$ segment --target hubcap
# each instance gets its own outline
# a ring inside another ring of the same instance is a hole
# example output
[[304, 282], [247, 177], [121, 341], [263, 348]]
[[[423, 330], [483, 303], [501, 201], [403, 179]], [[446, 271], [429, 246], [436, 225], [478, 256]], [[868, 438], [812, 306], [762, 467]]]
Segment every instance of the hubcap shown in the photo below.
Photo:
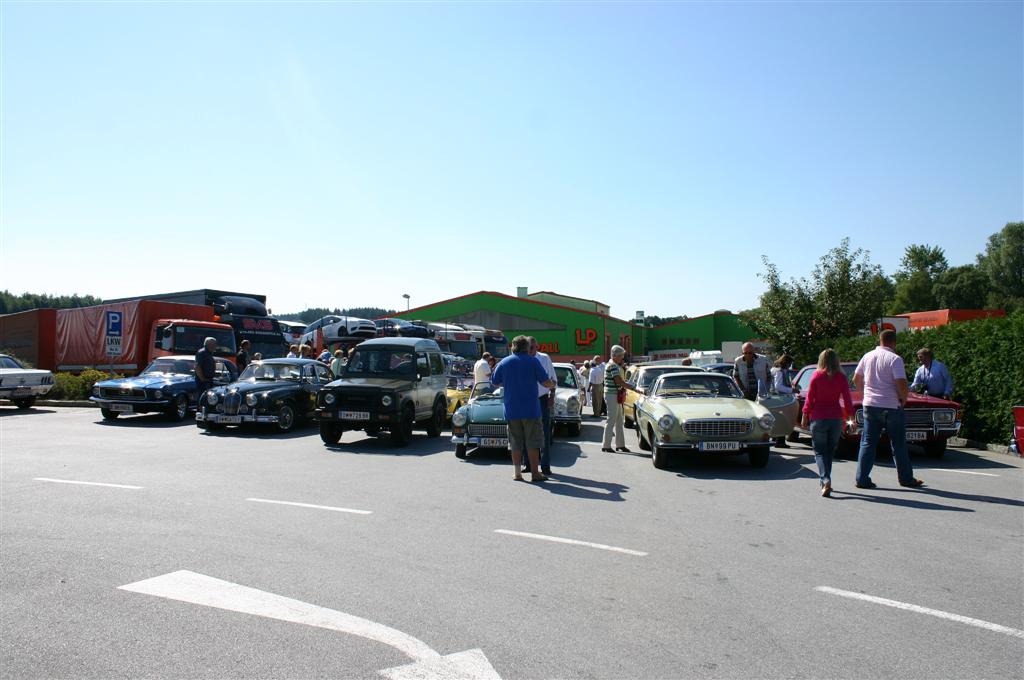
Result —
[[283, 429], [290, 429], [293, 418], [292, 410], [288, 407], [283, 407], [279, 415], [279, 426]]

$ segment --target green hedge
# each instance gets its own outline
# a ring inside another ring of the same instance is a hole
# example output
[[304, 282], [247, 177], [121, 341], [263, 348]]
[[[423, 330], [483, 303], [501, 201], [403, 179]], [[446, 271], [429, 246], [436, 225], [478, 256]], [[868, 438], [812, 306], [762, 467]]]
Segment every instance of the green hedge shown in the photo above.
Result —
[[89, 398], [94, 383], [112, 378], [124, 377], [117, 374], [111, 374], [93, 369], [88, 369], [77, 375], [69, 373], [54, 373], [54, 386], [45, 397], [46, 399], [69, 400], [83, 400]]
[[[956, 323], [931, 329], [898, 333], [896, 349], [904, 359], [910, 380], [917, 367], [916, 353], [922, 346], [932, 349], [936, 358], [946, 364], [954, 380], [954, 399], [964, 406], [962, 437], [1002, 445], [1008, 440], [1012, 429], [1012, 406], [1024, 404], [1024, 311], [1006, 317]], [[878, 343], [874, 335], [837, 339], [833, 345], [843, 360], [857, 360]]]

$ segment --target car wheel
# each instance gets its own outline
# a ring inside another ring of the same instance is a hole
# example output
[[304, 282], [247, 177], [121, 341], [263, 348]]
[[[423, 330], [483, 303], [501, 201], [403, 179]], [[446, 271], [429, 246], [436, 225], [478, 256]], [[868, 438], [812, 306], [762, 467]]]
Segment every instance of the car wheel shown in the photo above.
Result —
[[410, 406], [406, 406], [402, 411], [400, 421], [391, 431], [391, 439], [394, 444], [398, 446], [406, 446], [410, 443], [415, 420], [413, 410]]
[[923, 446], [926, 456], [933, 458], [941, 458], [945, 454], [947, 447], [947, 440], [938, 440], [936, 441], [928, 441], [923, 444]]
[[657, 439], [652, 432], [648, 431], [649, 443], [652, 453], [652, 462], [654, 466], [659, 469], [666, 469], [669, 465], [669, 456], [668, 452], [665, 448], [658, 445]]
[[33, 397], [29, 397], [14, 399], [12, 400], [16, 407], [21, 410], [25, 410], [31, 408], [36, 400], [36, 396], [31, 396]]
[[445, 422], [446, 409], [443, 403], [439, 401], [435, 403], [433, 412], [431, 418], [428, 422], [426, 430], [428, 437], [434, 438], [441, 435]]
[[581, 424], [576, 422], [567, 424], [567, 431], [570, 436], [575, 437], [581, 435]]
[[759, 447], [748, 451], [748, 458], [751, 466], [757, 468], [763, 468], [768, 464], [770, 456], [770, 449], [767, 447]]
[[279, 432], [289, 432], [294, 429], [296, 422], [296, 415], [293, 405], [285, 403], [280, 406], [277, 413], [278, 420], [277, 424]]
[[650, 445], [647, 440], [643, 438], [643, 430], [640, 426], [640, 423], [636, 423], [637, 437], [637, 442], [640, 446], [640, 451], [650, 451]]
[[189, 410], [189, 406], [188, 397], [183, 394], [175, 398], [175, 399], [169, 407], [166, 414], [171, 421], [176, 422], [181, 422], [187, 417]]
[[457, 458], [461, 459], [465, 459], [467, 456], [467, 450], [465, 444], [457, 444], [455, 450], [455, 454]]
[[106, 408], [101, 407], [101, 414], [104, 420], [115, 420], [119, 417], [120, 413]]
[[330, 445], [336, 445], [340, 440], [342, 433], [340, 426], [334, 423], [321, 422], [319, 426], [320, 436], [324, 443]]

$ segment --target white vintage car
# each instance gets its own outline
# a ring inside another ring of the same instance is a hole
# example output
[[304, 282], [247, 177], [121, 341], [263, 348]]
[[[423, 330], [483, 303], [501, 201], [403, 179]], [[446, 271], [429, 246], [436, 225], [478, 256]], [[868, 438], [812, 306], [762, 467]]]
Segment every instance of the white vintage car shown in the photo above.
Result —
[[553, 363], [557, 379], [553, 419], [553, 425], [565, 425], [569, 436], [578, 436], [581, 431], [583, 394], [582, 379], [573, 365], [568, 363]]
[[34, 369], [25, 369], [12, 356], [0, 354], [0, 398], [10, 399], [20, 409], [28, 409], [33, 405], [37, 397], [42, 396], [49, 392], [55, 383], [51, 371]]
[[373, 321], [354, 317], [333, 315], [327, 315], [306, 326], [301, 342], [313, 346], [316, 342], [316, 335], [318, 330], [322, 331], [323, 343], [331, 343], [347, 338], [361, 338], [365, 339], [377, 337], [377, 327]]

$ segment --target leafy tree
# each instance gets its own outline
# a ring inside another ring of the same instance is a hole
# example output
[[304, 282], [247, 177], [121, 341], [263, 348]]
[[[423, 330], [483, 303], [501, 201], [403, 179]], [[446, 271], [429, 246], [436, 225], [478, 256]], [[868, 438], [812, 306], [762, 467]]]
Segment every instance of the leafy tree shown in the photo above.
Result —
[[986, 306], [991, 288], [990, 280], [987, 274], [981, 267], [974, 265], [966, 265], [950, 268], [938, 276], [933, 287], [937, 308], [962, 309], [981, 309]]
[[292, 320], [297, 320], [307, 324], [329, 315], [344, 315], [370, 319], [386, 316], [391, 316], [398, 313], [394, 310], [371, 307], [357, 307], [344, 309], [310, 308], [297, 313], [283, 314], [277, 315], [279, 319]]
[[40, 308], [62, 309], [89, 306], [103, 303], [100, 298], [89, 295], [56, 295], [25, 293], [16, 296], [6, 289], [0, 292], [0, 314], [12, 313]]
[[1001, 308], [1011, 311], [1024, 308], [1024, 222], [1006, 223], [1001, 231], [990, 236], [984, 254], [978, 256], [978, 265], [988, 276], [991, 286], [989, 305], [995, 308]]
[[645, 317], [645, 324], [649, 327], [655, 327], [683, 320], [690, 318], [686, 315], [662, 317], [654, 315], [649, 315]]
[[935, 309], [937, 304], [934, 286], [939, 276], [948, 270], [949, 266], [942, 247], [912, 244], [907, 247], [900, 264], [900, 269], [895, 276], [895, 293], [889, 311], [896, 314]]
[[759, 308], [742, 314], [743, 320], [754, 328], [757, 333], [772, 342], [777, 351], [787, 351], [800, 357], [813, 357], [832, 338], [855, 335], [880, 316], [892, 286], [879, 266], [871, 263], [869, 253], [861, 249], [851, 250], [848, 239], [843, 239], [838, 247], [832, 249], [821, 258], [809, 278], [793, 279], [784, 283], [776, 266], [763, 256], [766, 272], [760, 276], [769, 288], [761, 295]]

